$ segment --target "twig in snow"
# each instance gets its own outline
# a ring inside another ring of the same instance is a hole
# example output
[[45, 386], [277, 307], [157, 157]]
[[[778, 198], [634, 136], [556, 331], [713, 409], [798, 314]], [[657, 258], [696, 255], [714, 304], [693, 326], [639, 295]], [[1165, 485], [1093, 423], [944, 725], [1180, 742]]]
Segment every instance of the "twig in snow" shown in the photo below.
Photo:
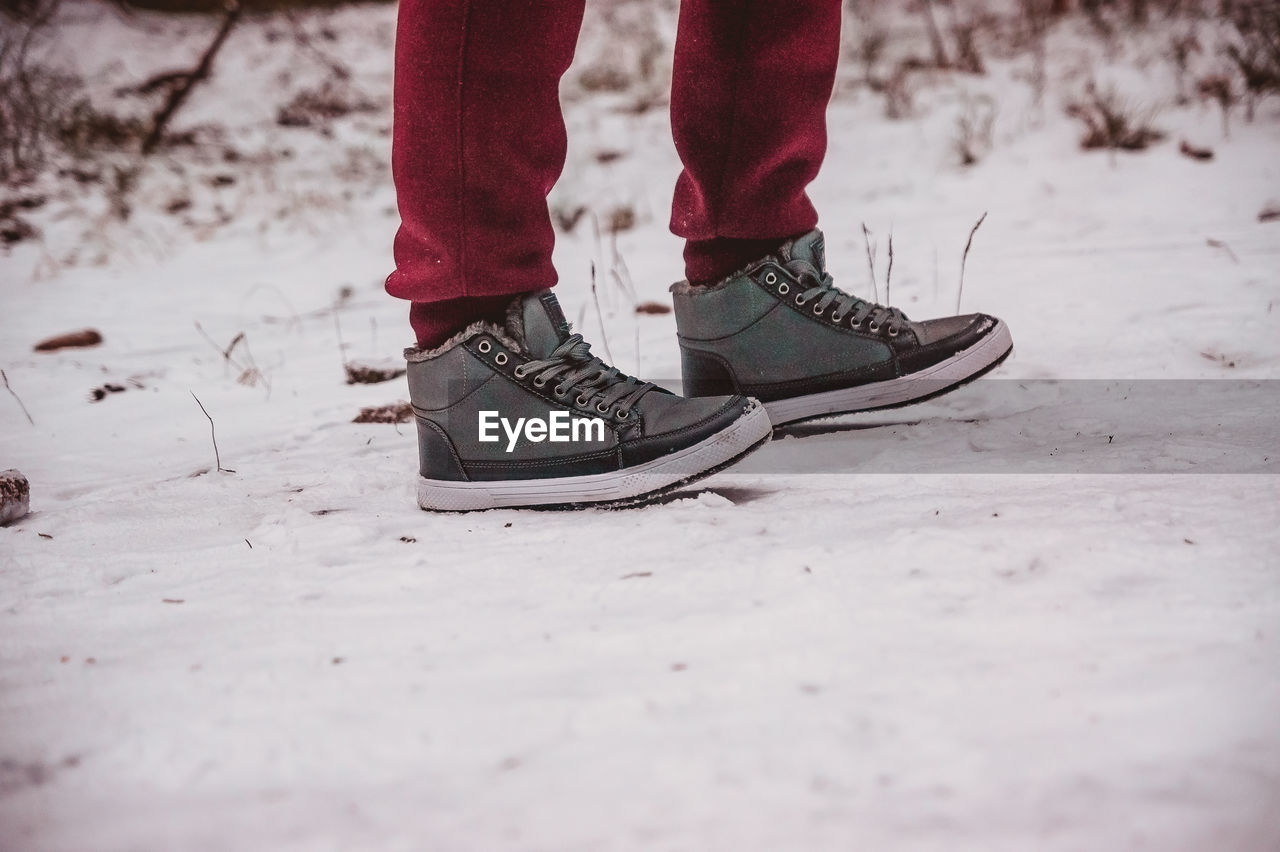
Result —
[[242, 330], [234, 337], [223, 352], [224, 359], [229, 361], [231, 353], [239, 343], [243, 342], [246, 340], [244, 332]]
[[[216, 342], [203, 328], [198, 321], [193, 324], [202, 337], [221, 354], [225, 362], [241, 372], [236, 380], [243, 385], [255, 386], [258, 381], [262, 382], [267, 391], [269, 397], [271, 390], [271, 383], [263, 372], [258, 368], [250, 350], [247, 335], [242, 331], [237, 333], [225, 348]], [[238, 346], [244, 350], [246, 360], [243, 364], [231, 355]]]
[[216, 441], [216, 433], [213, 419], [193, 391], [191, 394], [210, 423], [211, 429], [211, 437], [215, 454], [215, 463], [217, 472], [234, 473], [237, 471], [230, 469], [226, 469], [221, 466], [219, 450]]
[[956, 315], [959, 314], [963, 289], [965, 268], [968, 256], [972, 243], [973, 237], [987, 216], [985, 211], [973, 226], [969, 234], [962, 256], [960, 275], [957, 297]]
[[224, 349], [206, 332], [197, 320], [194, 325], [198, 332], [224, 357], [224, 360], [231, 361], [230, 352], [234, 348], [235, 338], [232, 343]]
[[152, 129], [142, 146], [142, 154], [150, 154], [160, 142], [170, 120], [186, 100], [194, 86], [209, 75], [213, 60], [240, 16], [243, 9], [237, 0], [227, 0], [226, 6], [227, 14], [214, 39], [206, 49], [197, 66], [182, 78], [181, 82], [173, 87], [163, 107], [156, 113]]
[[874, 301], [879, 304], [878, 291], [878, 285], [876, 279], [874, 265], [874, 250], [870, 239], [871, 235], [869, 230], [866, 225], [862, 222], [862, 229], [864, 236], [864, 240], [873, 290]]
[[1206, 238], [1206, 244], [1210, 247], [1224, 251], [1233, 263], [1238, 264], [1239, 260], [1238, 256], [1233, 251], [1228, 244], [1221, 240], [1213, 238]]
[[6, 389], [13, 397], [17, 402], [31, 425], [34, 427], [34, 422], [23, 402], [10, 385], [4, 370], [0, 368], [0, 378], [3, 378], [3, 382]]
[[591, 291], [601, 331], [601, 339], [608, 360], [610, 364], [615, 364], [614, 359], [611, 353], [608, 341], [597, 291], [597, 280], [595, 263], [592, 262], [590, 268]]

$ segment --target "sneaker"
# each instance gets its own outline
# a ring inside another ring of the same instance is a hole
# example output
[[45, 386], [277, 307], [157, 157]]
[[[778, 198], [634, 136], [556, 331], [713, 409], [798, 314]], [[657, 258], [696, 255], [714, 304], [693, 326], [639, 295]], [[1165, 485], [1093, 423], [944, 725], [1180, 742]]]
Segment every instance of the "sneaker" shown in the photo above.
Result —
[[420, 466], [418, 501], [423, 510], [462, 511], [509, 507], [581, 507], [591, 505], [626, 506], [645, 502], [729, 466], [766, 442], [772, 436], [768, 415], [758, 402], [738, 394], [687, 399], [621, 373], [593, 355], [581, 335], [572, 333], [554, 295], [546, 290], [513, 299], [505, 327], [478, 321], [435, 350], [407, 349], [409, 389], [419, 436]]
[[672, 285], [681, 354], [684, 392], [691, 397], [739, 392], [762, 400], [775, 427], [817, 417], [900, 406], [934, 397], [974, 380], [1000, 364], [1012, 352], [1012, 340], [1005, 322], [982, 313], [911, 322], [900, 310], [868, 302], [838, 290], [826, 272], [822, 233], [816, 230], [785, 244], [779, 251], [712, 286]]

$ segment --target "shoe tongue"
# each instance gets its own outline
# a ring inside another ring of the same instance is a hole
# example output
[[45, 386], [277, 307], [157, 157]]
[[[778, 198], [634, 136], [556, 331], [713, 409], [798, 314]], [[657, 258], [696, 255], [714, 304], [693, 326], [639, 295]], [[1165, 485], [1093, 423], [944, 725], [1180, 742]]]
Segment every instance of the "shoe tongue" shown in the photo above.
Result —
[[511, 327], [515, 324], [510, 321], [508, 330], [524, 347], [528, 355], [536, 359], [544, 359], [570, 336], [570, 327], [556, 298], [550, 290], [542, 290], [522, 296], [519, 301], [519, 328]]
[[825, 247], [823, 233], [819, 230], [815, 229], [783, 245], [779, 252], [783, 262], [803, 262], [812, 266], [819, 278], [825, 270]]

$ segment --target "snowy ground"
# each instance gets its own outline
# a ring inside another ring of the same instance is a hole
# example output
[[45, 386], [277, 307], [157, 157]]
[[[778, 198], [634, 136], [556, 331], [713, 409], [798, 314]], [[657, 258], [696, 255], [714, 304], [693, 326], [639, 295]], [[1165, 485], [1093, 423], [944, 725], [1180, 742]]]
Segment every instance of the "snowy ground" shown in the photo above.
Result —
[[[408, 340], [404, 306], [381, 294], [395, 218], [385, 159], [392, 9], [365, 6], [307, 20], [319, 49], [299, 50], [271, 20], [244, 23], [185, 120], [221, 123], [217, 144], [169, 153], [141, 177], [125, 223], [74, 181], [41, 185], [52, 200], [30, 217], [44, 234], [1, 258], [0, 364], [34, 420], [0, 393], [0, 467], [19, 467], [33, 482], [33, 515], [0, 533], [0, 848], [5, 850], [424, 849], [696, 849], [1267, 850], [1280, 848], [1280, 503], [1275, 382], [1280, 373], [1280, 224], [1256, 218], [1280, 193], [1280, 101], [1264, 103], [1254, 124], [1234, 115], [1228, 139], [1210, 105], [1172, 106], [1173, 76], [1160, 62], [1089, 65], [1071, 31], [1051, 43], [1051, 86], [1037, 107], [1022, 56], [990, 61], [988, 76], [943, 75], [918, 87], [911, 118], [885, 121], [882, 99], [845, 74], [830, 111], [831, 153], [815, 188], [837, 282], [870, 296], [861, 224], [895, 247], [893, 300], [918, 316], [954, 311], [960, 251], [974, 219], [989, 210], [969, 259], [962, 305], [1007, 319], [1017, 354], [994, 378], [920, 410], [836, 421], [774, 441], [742, 467], [663, 504], [629, 512], [424, 514], [414, 506], [412, 427], [351, 424], [358, 409], [404, 398], [401, 384], [344, 385], [343, 358], [392, 358]], [[663, 107], [635, 113], [636, 90], [586, 93], [573, 81], [609, 50], [597, 16], [565, 92], [573, 148], [555, 208], [590, 211], [556, 248], [566, 311], [626, 369], [667, 381], [679, 377], [671, 315], [637, 315], [610, 273], [622, 267], [590, 221], [627, 207], [637, 218], [616, 245], [641, 299], [661, 301], [680, 274], [679, 243], [664, 230], [676, 162]], [[177, 64], [209, 36], [207, 21], [119, 20], [94, 6], [72, 6], [79, 23], [62, 37], [105, 90]], [[1082, 64], [1165, 106], [1155, 121], [1170, 137], [1142, 154], [1083, 153], [1061, 103], [1080, 87]], [[351, 87], [374, 104], [319, 131], [277, 126], [264, 78], [286, 94], [323, 76], [325, 50], [351, 65]], [[950, 147], [958, 111], [981, 93], [1000, 104], [990, 154], [961, 170]], [[1136, 402], [1082, 411], [1050, 381], [1067, 378], [1090, 405], [1105, 380], [1126, 383]], [[35, 340], [88, 325], [106, 337], [96, 349], [32, 353]], [[1159, 396], [1228, 400], [1180, 407], [1162, 434]], [[1179, 155], [1181, 139], [1215, 149], [1210, 163]], [[216, 421], [221, 474], [195, 393]], [[599, 264], [601, 329], [588, 280], [591, 260]], [[1069, 462], [1051, 461], [1058, 439], [1076, 439]], [[90, 391], [109, 382], [126, 389], [90, 403]], [[218, 351], [243, 332], [230, 364]]]

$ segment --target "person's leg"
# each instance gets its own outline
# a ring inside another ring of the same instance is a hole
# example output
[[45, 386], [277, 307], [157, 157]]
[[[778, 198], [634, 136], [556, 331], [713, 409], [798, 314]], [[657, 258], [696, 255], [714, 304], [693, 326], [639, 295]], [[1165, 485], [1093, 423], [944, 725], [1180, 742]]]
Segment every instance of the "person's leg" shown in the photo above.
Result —
[[675, 189], [671, 231], [686, 239], [686, 274], [691, 282], [712, 282], [779, 247], [787, 238], [809, 231], [817, 225], [817, 214], [805, 190], [820, 168], [826, 148], [825, 116], [839, 57], [841, 0], [817, 0], [786, 4], [752, 0], [683, 0], [679, 16], [671, 102], [673, 136], [684, 167]]
[[747, 394], [763, 402], [774, 426], [830, 415], [911, 403], [953, 389], [993, 369], [1009, 355], [1013, 342], [1004, 322], [982, 313], [913, 322], [895, 308], [873, 304], [837, 289], [826, 269], [825, 244], [805, 188], [818, 172], [826, 146], [825, 114], [838, 58], [841, 3], [837, 0], [782, 4], [755, 1], [684, 0], [680, 16], [672, 99], [673, 132], [684, 166], [673, 202], [672, 231], [686, 238], [686, 281], [673, 288], [685, 394], [696, 396], [730, 393]]
[[584, 0], [526, 0], [504, 3], [457, 0], [401, 0], [396, 63], [393, 171], [403, 223], [395, 241], [396, 270], [386, 282], [390, 294], [412, 300], [411, 319], [419, 346], [407, 351], [407, 376], [419, 447], [418, 505], [429, 510], [468, 510], [524, 506], [633, 505], [720, 470], [767, 441], [772, 429], [760, 404], [735, 394], [687, 400], [615, 370], [593, 354], [581, 335], [573, 334], [550, 287], [557, 280], [550, 257], [554, 238], [545, 198], [564, 165], [566, 138], [558, 98], [559, 80], [571, 61]]
[[513, 295], [549, 287], [557, 281], [551, 258], [554, 237], [545, 198], [564, 166], [566, 139], [559, 101], [559, 80], [572, 61], [585, 0], [547, 0], [505, 4], [450, 0], [401, 0], [396, 43], [392, 169], [402, 223], [394, 242], [395, 269], [385, 282], [389, 294], [414, 302], [409, 316], [420, 346], [436, 345], [473, 320], [499, 316]]

